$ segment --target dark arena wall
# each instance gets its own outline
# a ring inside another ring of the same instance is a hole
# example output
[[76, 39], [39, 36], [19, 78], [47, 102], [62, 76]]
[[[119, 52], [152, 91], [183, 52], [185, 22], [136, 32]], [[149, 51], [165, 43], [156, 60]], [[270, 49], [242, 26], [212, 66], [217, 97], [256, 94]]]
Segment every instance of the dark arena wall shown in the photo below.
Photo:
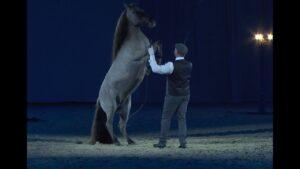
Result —
[[[246, 1], [234, 0], [195, 0], [191, 1], [181, 0], [164, 1], [158, 0], [140, 0], [135, 2], [156, 19], [158, 25], [153, 29], [143, 29], [151, 40], [162, 40], [165, 62], [173, 59], [173, 49], [176, 42], [185, 42], [189, 48], [187, 58], [193, 62], [193, 70], [191, 82], [191, 102], [196, 104], [205, 103], [215, 104], [220, 103], [254, 103], [258, 101], [260, 90], [260, 75], [262, 75], [263, 83], [262, 91], [267, 102], [272, 102], [272, 48], [271, 44], [260, 46], [255, 43], [252, 35], [258, 31], [268, 33], [272, 31], [272, 0], [250, 0]], [[102, 81], [111, 63], [111, 52], [113, 35], [118, 18], [124, 8], [123, 1], [107, 1], [91, 0], [87, 1], [77, 0], [28, 0], [28, 102], [95, 102]], [[148, 78], [148, 94], [147, 103], [161, 103], [164, 97], [165, 87], [165, 76], [151, 74]], [[145, 91], [145, 80], [134, 95], [133, 102], [138, 103], [144, 99]]]

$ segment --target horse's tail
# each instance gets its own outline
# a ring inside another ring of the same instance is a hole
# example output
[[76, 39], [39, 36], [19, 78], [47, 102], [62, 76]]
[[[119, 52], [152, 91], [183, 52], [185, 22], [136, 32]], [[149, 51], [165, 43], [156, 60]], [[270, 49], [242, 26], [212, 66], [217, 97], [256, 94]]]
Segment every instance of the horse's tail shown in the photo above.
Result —
[[112, 144], [113, 142], [113, 140], [110, 135], [107, 129], [106, 125], [107, 117], [105, 112], [98, 101], [97, 101], [95, 113], [94, 119], [94, 123], [92, 129], [92, 137], [94, 137], [96, 141], [99, 141], [100, 143], [107, 144]]

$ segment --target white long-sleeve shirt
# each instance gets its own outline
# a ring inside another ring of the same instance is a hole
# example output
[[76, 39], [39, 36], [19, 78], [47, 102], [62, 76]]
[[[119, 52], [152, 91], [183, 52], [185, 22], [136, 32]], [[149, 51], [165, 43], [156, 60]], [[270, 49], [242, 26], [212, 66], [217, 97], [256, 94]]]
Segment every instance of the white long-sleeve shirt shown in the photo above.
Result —
[[[150, 66], [152, 70], [154, 73], [163, 74], [172, 74], [173, 70], [174, 70], [174, 66], [172, 62], [168, 62], [163, 65], [158, 65], [155, 59], [155, 55], [150, 55], [150, 59], [149, 60]], [[175, 60], [180, 60], [184, 59], [184, 57], [176, 57]]]

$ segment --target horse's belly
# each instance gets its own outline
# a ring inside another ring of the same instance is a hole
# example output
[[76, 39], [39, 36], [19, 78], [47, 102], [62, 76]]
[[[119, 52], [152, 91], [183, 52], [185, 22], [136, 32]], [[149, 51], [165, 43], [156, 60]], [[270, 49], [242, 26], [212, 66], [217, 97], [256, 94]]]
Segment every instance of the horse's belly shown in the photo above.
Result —
[[117, 65], [112, 65], [112, 66], [106, 75], [100, 89], [100, 96], [102, 92], [103, 93], [108, 93], [111, 95], [116, 95], [113, 97], [119, 97], [117, 98], [121, 100], [125, 99], [134, 92], [134, 91], [139, 85], [142, 81], [145, 75], [146, 69], [146, 64], [142, 63], [143, 64], [139, 64], [133, 63], [135, 64], [121, 65], [123, 66]]
[[140, 65], [140, 66], [133, 67], [135, 66], [131, 66], [130, 70], [125, 73], [122, 74], [125, 75], [121, 78], [116, 80], [115, 82], [116, 90], [120, 92], [118, 93], [122, 96], [127, 97], [127, 96], [132, 94], [142, 81], [145, 75], [146, 69], [145, 65]]

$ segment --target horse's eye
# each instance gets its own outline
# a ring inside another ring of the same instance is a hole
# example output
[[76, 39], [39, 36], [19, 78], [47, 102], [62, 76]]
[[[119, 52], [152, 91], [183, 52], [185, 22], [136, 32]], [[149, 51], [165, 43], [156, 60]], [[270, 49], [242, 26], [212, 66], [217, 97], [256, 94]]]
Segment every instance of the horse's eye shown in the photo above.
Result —
[[135, 11], [135, 14], [139, 16], [144, 16], [144, 12], [140, 11]]

